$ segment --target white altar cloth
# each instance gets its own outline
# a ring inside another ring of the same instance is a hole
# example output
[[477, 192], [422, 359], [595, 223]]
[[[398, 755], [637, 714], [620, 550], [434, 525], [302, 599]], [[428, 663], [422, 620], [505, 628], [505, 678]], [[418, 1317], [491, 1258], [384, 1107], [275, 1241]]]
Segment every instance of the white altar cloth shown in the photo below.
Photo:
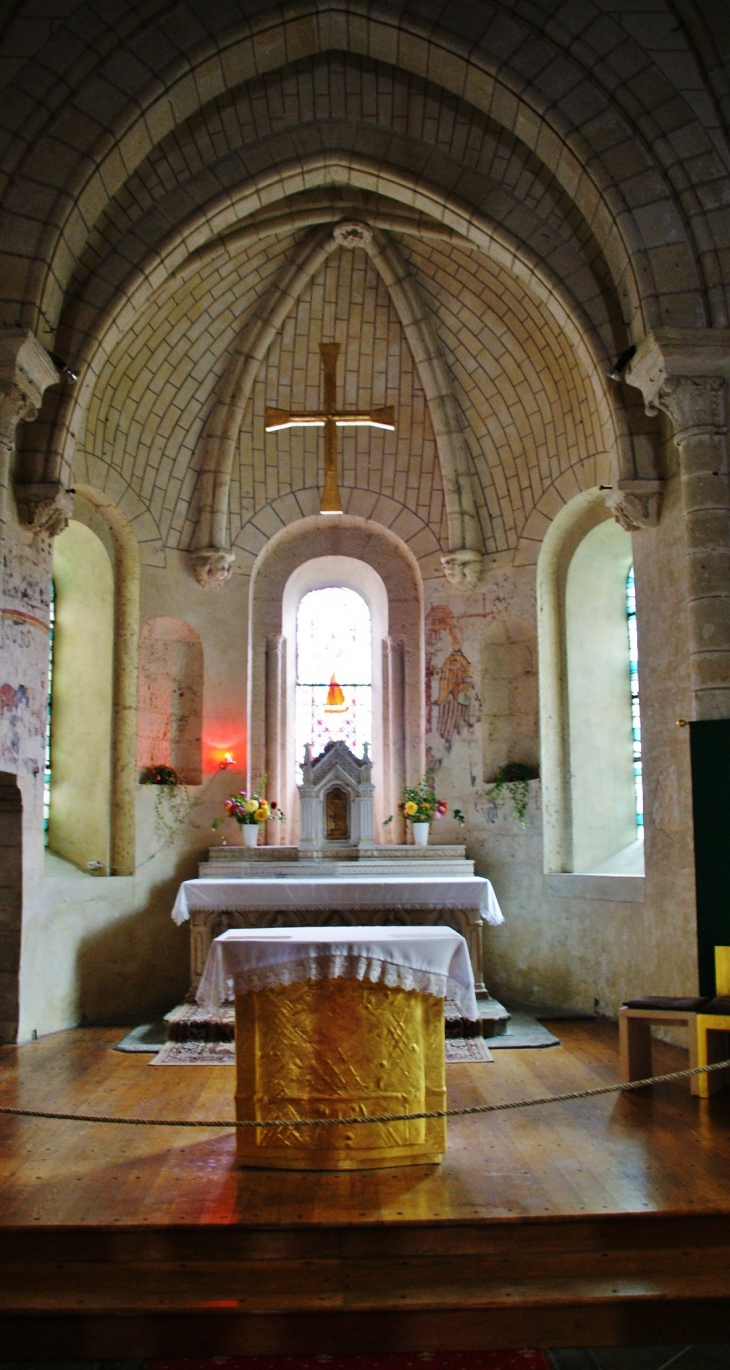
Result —
[[202, 1007], [214, 1010], [235, 994], [272, 986], [326, 979], [347, 978], [411, 990], [453, 1000], [467, 1019], [479, 1018], [472, 967], [465, 938], [447, 926], [405, 926], [318, 927], [230, 930], [213, 940], [196, 998]]
[[487, 923], [500, 926], [504, 919], [491, 884], [486, 878], [474, 876], [432, 877], [388, 877], [386, 881], [381, 878], [331, 878], [303, 879], [280, 877], [265, 879], [194, 879], [181, 883], [172, 911], [172, 918], [179, 925], [188, 920], [191, 910], [281, 909], [290, 906], [297, 909], [348, 908], [440, 908], [479, 912]]

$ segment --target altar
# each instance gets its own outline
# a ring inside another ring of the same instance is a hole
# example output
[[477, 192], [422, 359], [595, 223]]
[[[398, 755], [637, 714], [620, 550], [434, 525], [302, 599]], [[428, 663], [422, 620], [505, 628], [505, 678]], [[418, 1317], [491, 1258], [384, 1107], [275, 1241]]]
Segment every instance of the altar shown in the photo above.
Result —
[[[194, 1004], [212, 943], [227, 931], [263, 928], [391, 927], [450, 928], [465, 940], [476, 990], [488, 999], [483, 973], [483, 924], [500, 925], [504, 919], [490, 881], [477, 875], [461, 844], [376, 844], [373, 834], [373, 788], [368, 746], [358, 759], [341, 740], [329, 741], [320, 756], [312, 758], [310, 745], [305, 746], [299, 794], [302, 832], [299, 846], [263, 845], [253, 847], [222, 844], [209, 849], [208, 860], [200, 863], [198, 877], [180, 885], [171, 914], [178, 926], [190, 920], [191, 984], [187, 1003]], [[509, 1015], [496, 1001], [490, 999], [490, 1033], [503, 1030]], [[182, 1006], [175, 1013], [173, 1032], [189, 1031], [191, 1012]], [[484, 1020], [480, 1017], [476, 1032], [482, 1032]]]
[[416, 847], [375, 847], [350, 859], [302, 859], [298, 848], [266, 847], [251, 850], [229, 847], [211, 848], [209, 861], [201, 864], [199, 878], [181, 884], [171, 915], [176, 923], [191, 922], [191, 997], [197, 991], [212, 941], [230, 929], [343, 925], [426, 925], [451, 927], [464, 937], [469, 951], [476, 988], [484, 993], [482, 930], [484, 924], [498, 925], [505, 921], [489, 880], [473, 875], [473, 862], [466, 859], [463, 846]]
[[446, 1119], [418, 1118], [387, 1122], [297, 1127], [275, 1127], [274, 1120], [353, 1118], [438, 1111], [445, 1108], [444, 1003], [447, 995], [468, 1019], [478, 1016], [471, 964], [463, 937], [446, 927], [378, 927], [362, 926], [228, 931], [213, 941], [197, 996], [200, 1006], [214, 1012], [234, 997], [236, 1006], [236, 1117], [243, 1122], [273, 1121], [271, 1128], [244, 1127], [237, 1130], [237, 1154], [240, 1165], [293, 1169], [363, 1169], [440, 1162], [446, 1147]]

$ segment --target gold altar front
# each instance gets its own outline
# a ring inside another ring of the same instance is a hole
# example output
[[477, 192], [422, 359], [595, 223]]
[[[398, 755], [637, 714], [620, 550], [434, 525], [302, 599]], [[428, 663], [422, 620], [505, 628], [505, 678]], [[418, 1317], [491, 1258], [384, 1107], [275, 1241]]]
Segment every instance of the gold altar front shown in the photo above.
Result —
[[[311, 983], [287, 985], [236, 994], [237, 1119], [242, 1120], [349, 1117], [425, 1111], [445, 1108], [444, 1001], [436, 996], [347, 979], [326, 979]], [[237, 1156], [240, 1165], [273, 1168], [325, 1170], [374, 1168], [440, 1162], [446, 1147], [446, 1119], [333, 1127], [238, 1129]]]

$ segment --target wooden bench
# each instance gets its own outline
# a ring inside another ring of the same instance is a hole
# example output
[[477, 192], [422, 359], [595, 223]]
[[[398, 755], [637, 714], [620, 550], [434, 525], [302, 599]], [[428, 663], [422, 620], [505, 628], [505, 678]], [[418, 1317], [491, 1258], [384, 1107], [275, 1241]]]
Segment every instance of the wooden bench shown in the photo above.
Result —
[[[687, 1026], [689, 1039], [690, 1067], [712, 1064], [730, 1057], [730, 946], [715, 946], [716, 997], [674, 998], [667, 996], [648, 996], [628, 1001], [619, 1010], [620, 1058], [621, 1079], [625, 1082], [649, 1077], [652, 1073], [651, 1026], [656, 1025]], [[707, 1098], [730, 1085], [730, 1068], [709, 1075], [690, 1077], [690, 1091], [698, 1097]]]
[[[653, 1073], [651, 1027], [656, 1026], [680, 1026], [688, 1028], [690, 1067], [699, 1066], [697, 1020], [698, 1014], [710, 1001], [705, 997], [645, 996], [625, 1002], [619, 1011], [620, 1076], [623, 1083], [650, 1077]], [[690, 1090], [694, 1095], [701, 1095], [701, 1085], [708, 1077], [690, 1077]]]

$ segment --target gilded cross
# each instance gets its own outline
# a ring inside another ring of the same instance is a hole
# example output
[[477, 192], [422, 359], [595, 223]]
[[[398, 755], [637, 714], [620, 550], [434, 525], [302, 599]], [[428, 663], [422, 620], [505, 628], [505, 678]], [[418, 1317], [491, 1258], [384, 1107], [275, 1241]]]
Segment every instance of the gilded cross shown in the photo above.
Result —
[[324, 427], [324, 485], [321, 503], [321, 514], [338, 514], [343, 512], [337, 480], [337, 428], [351, 426], [367, 426], [393, 431], [395, 427], [393, 406], [372, 409], [367, 412], [344, 412], [337, 409], [336, 398], [336, 367], [341, 345], [335, 343], [320, 343], [324, 382], [324, 401], [322, 410], [297, 413], [270, 407], [266, 410], [266, 432], [273, 432], [295, 426]]

